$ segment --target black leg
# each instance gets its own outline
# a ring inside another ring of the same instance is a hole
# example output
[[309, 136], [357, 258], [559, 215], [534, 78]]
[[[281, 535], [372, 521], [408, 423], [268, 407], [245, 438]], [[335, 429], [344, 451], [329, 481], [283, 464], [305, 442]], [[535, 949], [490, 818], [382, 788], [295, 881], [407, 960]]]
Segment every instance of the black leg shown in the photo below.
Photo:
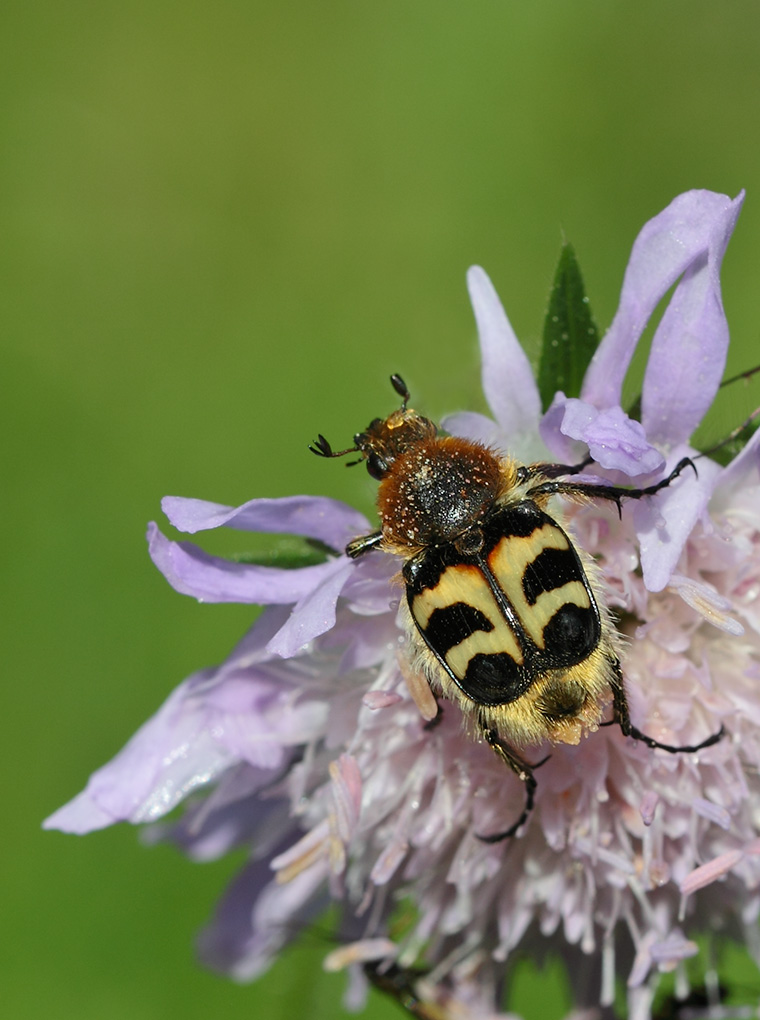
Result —
[[521, 465], [518, 469], [518, 475], [517, 480], [518, 484], [529, 481], [534, 477], [553, 478], [578, 474], [585, 468], [595, 461], [589, 454], [583, 461], [574, 465], [551, 463], [537, 463], [529, 465]]
[[381, 531], [352, 540], [346, 547], [345, 551], [348, 556], [353, 559], [358, 557], [376, 547], [382, 541], [383, 535]]
[[423, 729], [426, 731], [431, 731], [438, 727], [443, 720], [444, 710], [439, 698], [435, 693], [432, 693], [438, 709], [437, 713], [433, 718], [426, 721], [423, 725]]
[[616, 503], [620, 515], [622, 507], [621, 499], [639, 499], [645, 496], [650, 496], [667, 487], [688, 467], [692, 467], [696, 476], [697, 470], [692, 460], [687, 457], [682, 459], [670, 473], [659, 482], [645, 488], [629, 489], [625, 487], [553, 481], [538, 485], [528, 491], [526, 495], [531, 498], [544, 495], [561, 494], [592, 499], [607, 499]]
[[489, 844], [496, 843], [515, 835], [520, 828], [527, 820], [534, 806], [534, 797], [537, 783], [533, 774], [533, 769], [540, 766], [546, 759], [534, 766], [529, 765], [502, 744], [495, 730], [482, 726], [481, 731], [483, 736], [489, 745], [504, 763], [509, 766], [525, 784], [526, 798], [523, 810], [516, 822], [505, 831], [489, 835], [478, 835], [478, 839]]
[[725, 733], [725, 729], [722, 725], [719, 730], [698, 744], [674, 746], [662, 743], [645, 734], [631, 723], [623, 683], [622, 672], [618, 663], [615, 669], [616, 676], [618, 681], [613, 687], [613, 718], [611, 722], [619, 724], [623, 734], [643, 743], [653, 749], [661, 749], [671, 753], [693, 753], [714, 745], [721, 740]]

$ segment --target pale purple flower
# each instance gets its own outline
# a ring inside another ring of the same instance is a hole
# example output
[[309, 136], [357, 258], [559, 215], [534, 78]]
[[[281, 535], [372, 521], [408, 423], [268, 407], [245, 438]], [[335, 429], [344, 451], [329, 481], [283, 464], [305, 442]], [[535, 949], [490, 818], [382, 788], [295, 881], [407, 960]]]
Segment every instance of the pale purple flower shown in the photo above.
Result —
[[[429, 968], [425, 992], [456, 1016], [495, 1017], [512, 955], [553, 949], [569, 961], [579, 1017], [610, 1006], [616, 974], [628, 983], [630, 1017], [647, 1018], [659, 972], [682, 968], [700, 931], [751, 931], [760, 909], [760, 492], [759, 434], [725, 470], [706, 458], [656, 497], [624, 505], [621, 519], [609, 504], [557, 507], [580, 545], [597, 560], [628, 640], [624, 666], [632, 719], [643, 731], [668, 744], [694, 744], [724, 725], [727, 737], [697, 756], [652, 751], [609, 726], [573, 746], [557, 745], [539, 772], [535, 811], [515, 838], [487, 845], [477, 835], [505, 830], [523, 808], [523, 787], [487, 747], [465, 736], [457, 706], [445, 705], [441, 724], [427, 729], [406, 689], [399, 664], [407, 644], [398, 622], [398, 561], [376, 551], [352, 562], [341, 552], [346, 542], [373, 527], [348, 506], [320, 497], [251, 501], [238, 509], [170, 496], [162, 507], [175, 528], [192, 533], [216, 527], [301, 534], [328, 544], [336, 553], [321, 565], [290, 570], [229, 563], [149, 529], [150, 554], [175, 589], [203, 600], [260, 603], [268, 607], [223, 665], [188, 678], [114, 760], [94, 774], [84, 792], [48, 819], [46, 826], [81, 833], [119, 821], [156, 821], [189, 796], [183, 815], [153, 827], [154, 837], [172, 839], [193, 857], [210, 860], [242, 844], [251, 855], [200, 941], [206, 961], [241, 980], [258, 976], [287, 941], [332, 899], [341, 905], [343, 946], [327, 965], [352, 967], [351, 1001], [361, 998], [361, 961], [384, 960]], [[495, 420], [469, 413], [447, 419], [448, 430], [487, 441], [523, 460], [577, 460], [591, 449], [594, 476], [641, 486], [656, 480], [691, 450], [688, 440], [715, 396], [725, 364], [728, 331], [721, 300], [718, 270], [742, 200], [697, 190], [681, 196], [645, 226], [633, 247], [617, 314], [587, 373], [580, 399], [558, 394], [543, 418], [533, 374], [486, 273], [475, 267], [467, 277], [481, 341], [484, 389]], [[642, 392], [642, 423], [630, 419], [620, 406], [622, 381], [638, 340], [657, 303], [676, 285], [655, 334]], [[414, 907], [415, 920], [394, 944], [389, 921], [400, 898]]]

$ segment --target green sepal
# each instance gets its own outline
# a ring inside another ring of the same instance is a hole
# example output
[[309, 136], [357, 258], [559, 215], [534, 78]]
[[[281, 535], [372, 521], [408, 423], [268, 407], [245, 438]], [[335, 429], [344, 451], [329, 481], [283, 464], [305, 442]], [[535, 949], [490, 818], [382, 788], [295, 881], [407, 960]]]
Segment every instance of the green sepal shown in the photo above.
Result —
[[234, 554], [228, 558], [239, 563], [285, 569], [293, 569], [316, 565], [324, 562], [337, 552], [320, 541], [293, 535], [276, 534], [257, 535], [262, 547], [257, 546], [242, 553]]
[[548, 408], [557, 390], [562, 390], [567, 397], [578, 397], [586, 370], [598, 344], [599, 335], [591, 313], [580, 270], [573, 248], [566, 242], [562, 247], [550, 295], [543, 331], [543, 338], [538, 377], [538, 385], [544, 411]]

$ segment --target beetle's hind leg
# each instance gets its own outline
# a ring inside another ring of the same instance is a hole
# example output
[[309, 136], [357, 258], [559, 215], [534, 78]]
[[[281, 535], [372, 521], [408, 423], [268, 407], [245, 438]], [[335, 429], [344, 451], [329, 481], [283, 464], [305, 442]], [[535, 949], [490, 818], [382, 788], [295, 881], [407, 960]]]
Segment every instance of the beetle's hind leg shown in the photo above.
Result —
[[536, 765], [530, 765], [521, 759], [518, 755], [503, 744], [495, 730], [486, 726], [481, 721], [480, 728], [484, 739], [498, 756], [524, 783], [526, 796], [523, 811], [515, 823], [506, 830], [498, 833], [487, 835], [478, 835], [478, 839], [486, 843], [496, 843], [515, 835], [520, 828], [527, 820], [534, 807], [534, 798], [537, 782], [532, 771], [544, 763], [544, 759]]
[[616, 682], [613, 686], [613, 719], [603, 725], [618, 724], [623, 734], [643, 743], [653, 749], [661, 749], [671, 753], [693, 753], [714, 745], [720, 741], [725, 733], [725, 729], [722, 725], [719, 730], [697, 744], [677, 746], [665, 744], [645, 734], [631, 723], [623, 683], [622, 671], [619, 662], [615, 666]]

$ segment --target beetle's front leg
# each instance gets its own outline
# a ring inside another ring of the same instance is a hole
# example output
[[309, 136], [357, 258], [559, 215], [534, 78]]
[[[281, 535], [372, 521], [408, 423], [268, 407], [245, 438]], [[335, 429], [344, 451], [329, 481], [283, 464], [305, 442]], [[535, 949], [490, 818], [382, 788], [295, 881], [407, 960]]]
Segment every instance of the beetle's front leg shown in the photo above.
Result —
[[345, 551], [350, 558], [355, 559], [367, 552], [377, 547], [382, 540], [383, 536], [382, 531], [378, 531], [368, 535], [357, 538], [347, 544]]

